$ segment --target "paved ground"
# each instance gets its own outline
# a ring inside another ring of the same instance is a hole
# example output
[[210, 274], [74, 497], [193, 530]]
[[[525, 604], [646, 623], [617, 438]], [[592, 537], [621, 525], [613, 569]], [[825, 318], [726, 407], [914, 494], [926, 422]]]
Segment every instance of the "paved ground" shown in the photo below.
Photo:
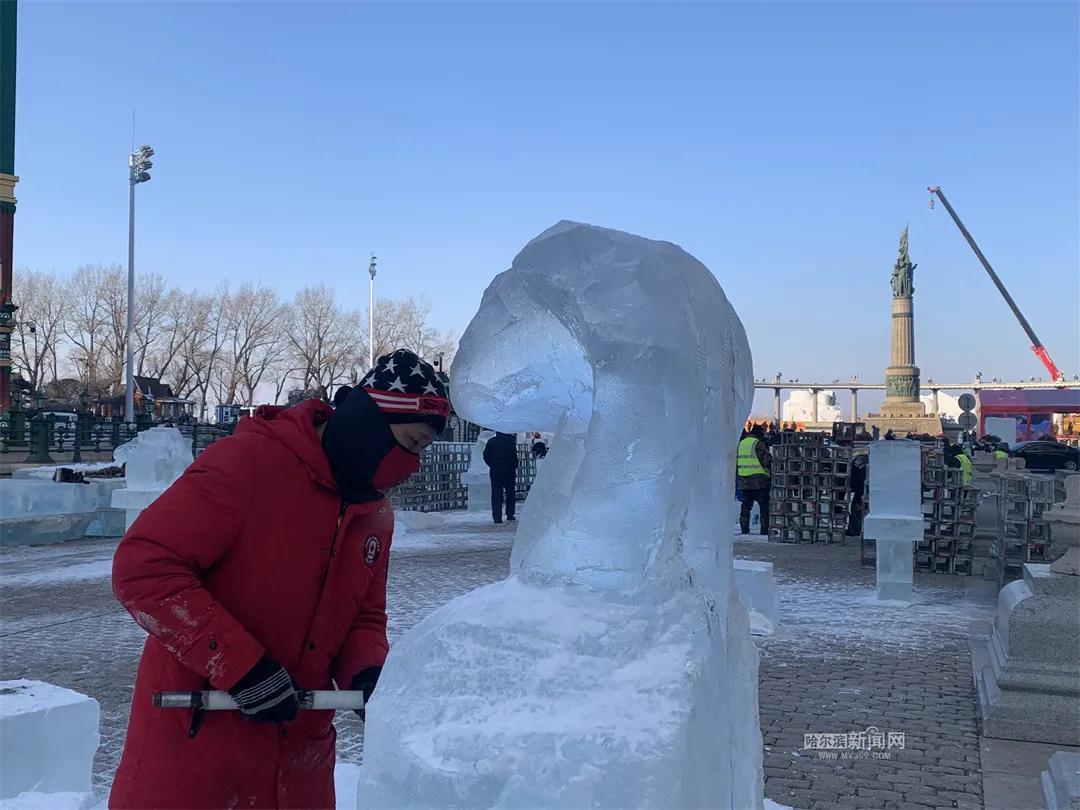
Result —
[[[783, 624], [773, 637], [758, 640], [761, 657], [759, 689], [767, 797], [796, 808], [953, 808], [1025, 810], [1039, 806], [1032, 797], [1031, 771], [1046, 753], [1037, 749], [1018, 759], [1015, 744], [980, 740], [970, 654], [971, 634], [985, 632], [994, 601], [993, 587], [979, 579], [917, 574], [920, 603], [909, 607], [879, 605], [872, 597], [873, 571], [859, 566], [857, 546], [787, 546], [742, 541], [735, 546], [738, 557], [773, 561], [780, 586]], [[33, 677], [77, 689], [98, 699], [102, 709], [102, 742], [95, 764], [95, 789], [106, 792], [122, 743], [133, 674], [144, 634], [113, 601], [107, 577], [114, 540], [51, 547], [14, 549], [0, 554], [0, 678]], [[392, 562], [389, 604], [391, 642], [430, 611], [456, 595], [506, 576], [512, 528], [472, 525], [459, 515], [444, 529], [404, 539]], [[903, 733], [905, 746], [887, 749], [888, 759], [825, 758], [804, 747], [804, 734], [862, 732], [872, 726], [884, 733]], [[340, 760], [359, 761], [362, 746], [358, 724], [350, 714], [340, 720]], [[983, 792], [1011, 789], [1007, 805]]]
[[[994, 590], [987, 582], [965, 577], [916, 573], [917, 605], [888, 606], [877, 603], [873, 595], [874, 570], [858, 566], [858, 545], [782, 545], [759, 543], [736, 543], [737, 557], [773, 561], [780, 590], [782, 620], [777, 634], [758, 643], [761, 655], [759, 695], [767, 797], [796, 808], [954, 808], [980, 810], [983, 806], [977, 707], [971, 668], [969, 631], [993, 609]], [[851, 758], [804, 748], [804, 734], [862, 732], [870, 728], [904, 735], [904, 746], [858, 753]]]

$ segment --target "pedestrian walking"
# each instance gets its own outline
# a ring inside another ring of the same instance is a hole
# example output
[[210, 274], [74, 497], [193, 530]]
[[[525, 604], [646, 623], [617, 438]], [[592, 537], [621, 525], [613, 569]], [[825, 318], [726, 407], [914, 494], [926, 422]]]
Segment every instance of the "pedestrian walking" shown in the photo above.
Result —
[[737, 461], [737, 487], [741, 494], [740, 527], [743, 535], [749, 534], [751, 513], [755, 502], [759, 505], [761, 534], [767, 534], [769, 529], [769, 493], [771, 485], [771, 456], [765, 441], [765, 431], [761, 425], [755, 425], [739, 443]]
[[[142, 512], [120, 543], [114, 558], [112, 584], [115, 596], [149, 634], [138, 668], [126, 741], [109, 800], [110, 808], [334, 808], [335, 735], [330, 711], [299, 711], [298, 690], [353, 689], [371, 697], [387, 654], [386, 583], [394, 517], [385, 493], [419, 470], [421, 452], [445, 426], [451, 406], [434, 368], [411, 352], [400, 350], [382, 357], [363, 381], [333, 408], [321, 400], [308, 400], [289, 408], [265, 406], [240, 423], [234, 435], [212, 444], [164, 494]], [[155, 691], [228, 690], [240, 711], [188, 712], [153, 707]]]
[[533, 432], [532, 437], [533, 442], [532, 444], [531, 451], [534, 458], [538, 460], [546, 457], [548, 450], [548, 446], [544, 441], [542, 435], [538, 432]]
[[503, 510], [505, 502], [506, 521], [515, 522], [515, 499], [516, 472], [518, 465], [517, 449], [515, 435], [500, 432], [487, 442], [483, 456], [489, 468], [492, 491], [492, 511], [494, 523], [500, 525], [503, 521]]

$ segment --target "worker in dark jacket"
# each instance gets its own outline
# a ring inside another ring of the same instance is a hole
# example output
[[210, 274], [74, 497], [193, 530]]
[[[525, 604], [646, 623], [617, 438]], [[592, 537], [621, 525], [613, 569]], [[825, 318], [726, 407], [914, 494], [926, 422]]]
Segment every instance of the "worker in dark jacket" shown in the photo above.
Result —
[[[371, 696], [387, 654], [386, 582], [394, 517], [385, 493], [420, 469], [420, 452], [444, 428], [451, 405], [433, 368], [408, 350], [384, 356], [361, 385], [339, 402], [336, 410], [316, 398], [287, 409], [267, 405], [240, 422], [234, 436], [215, 442], [135, 521], [116, 549], [111, 582], [116, 597], [149, 635], [138, 668], [126, 741], [109, 800], [110, 809], [212, 808], [334, 808], [335, 736], [332, 711], [299, 711], [299, 690], [350, 689]], [[154, 692], [228, 690], [240, 710], [207, 712], [161, 709], [151, 704]]]
[[515, 486], [518, 463], [516, 440], [514, 434], [497, 433], [487, 443], [484, 450], [484, 461], [489, 467], [492, 490], [492, 511], [494, 523], [500, 525], [503, 521], [503, 506], [505, 501], [506, 520], [515, 522]]
[[755, 425], [747, 436], [741, 440], [738, 446], [737, 469], [738, 485], [741, 495], [740, 527], [743, 535], [749, 534], [751, 513], [754, 502], [758, 502], [761, 521], [761, 532], [767, 535], [769, 528], [769, 496], [771, 484], [771, 455], [765, 440], [765, 431], [761, 425]]

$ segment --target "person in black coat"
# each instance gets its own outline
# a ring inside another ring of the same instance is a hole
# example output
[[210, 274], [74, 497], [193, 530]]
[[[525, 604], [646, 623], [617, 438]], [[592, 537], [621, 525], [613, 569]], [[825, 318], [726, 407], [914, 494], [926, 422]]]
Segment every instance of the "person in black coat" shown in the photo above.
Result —
[[494, 523], [499, 524], [503, 522], [503, 505], [505, 500], [506, 520], [515, 522], [515, 487], [518, 462], [516, 439], [514, 434], [498, 433], [486, 443], [484, 451], [484, 461], [489, 467], [492, 490], [492, 511]]

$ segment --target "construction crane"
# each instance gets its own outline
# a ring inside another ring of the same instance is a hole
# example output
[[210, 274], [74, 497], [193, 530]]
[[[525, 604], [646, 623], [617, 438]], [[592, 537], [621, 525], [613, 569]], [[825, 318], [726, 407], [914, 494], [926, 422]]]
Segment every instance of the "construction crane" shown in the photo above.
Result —
[[[1046, 348], [1038, 338], [999, 277], [990, 264], [971, 235], [958, 216], [939, 186], [929, 186], [928, 191], [939, 198], [1003, 297], [1031, 341], [1033, 351], [1050, 374], [1051, 380], [1063, 382], [1064, 376], [1050, 357]], [[933, 208], [933, 196], [929, 202]]]

